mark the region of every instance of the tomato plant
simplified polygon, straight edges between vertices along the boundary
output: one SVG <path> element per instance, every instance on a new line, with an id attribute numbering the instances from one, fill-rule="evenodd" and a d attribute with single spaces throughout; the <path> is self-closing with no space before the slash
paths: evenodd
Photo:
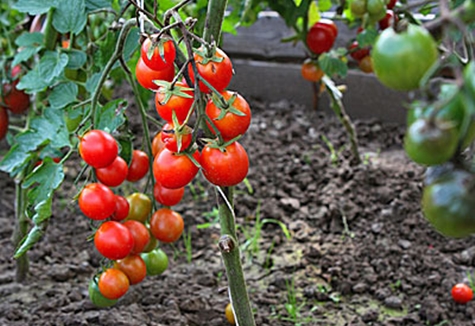
<path id="1" fill-rule="evenodd" d="M 183 231 L 184 227 L 184 222 L 182 216 L 178 213 L 168 208 L 161 208 L 154 213 L 151 218 L 150 223 L 150 229 L 155 238 L 161 242 L 170 243 L 177 241 L 181 235 Z"/>
<path id="2" fill-rule="evenodd" d="M 167 122 L 162 128 L 161 133 L 161 140 L 167 149 L 173 152 L 180 152 L 185 150 L 191 145 L 192 141 L 192 130 L 188 125 L 180 126 L 175 126 L 173 122 Z"/>
<path id="3" fill-rule="evenodd" d="M 312 62 L 312 60 L 308 59 L 306 60 L 305 60 L 301 67 L 301 74 L 303 78 L 307 80 L 312 82 L 316 82 L 320 81 L 324 74 L 323 70 L 320 69 L 316 63 Z"/>
<path id="4" fill-rule="evenodd" d="M 336 38 L 337 34 L 337 28 L 335 24 L 331 20 L 321 19 L 312 26 L 307 33 L 306 40 L 306 45 L 313 53 L 317 54 L 321 54 L 328 51 L 332 48 Z"/>
<path id="5" fill-rule="evenodd" d="M 98 282 L 98 287 L 101 294 L 106 298 L 112 300 L 118 299 L 124 295 L 128 291 L 130 283 L 128 278 L 126 274 L 120 270 L 113 268 L 109 268 L 100 275 Z"/>
<path id="6" fill-rule="evenodd" d="M 473 291 L 470 286 L 464 283 L 457 283 L 452 287 L 451 292 L 452 297 L 455 302 L 461 304 L 465 304 L 472 300 L 473 296 Z"/>
<path id="7" fill-rule="evenodd" d="M 115 221 L 121 221 L 125 219 L 129 214 L 130 207 L 129 203 L 125 197 L 118 195 L 115 196 L 116 203 L 115 210 L 113 214 L 111 215 L 111 219 Z"/>
<path id="8" fill-rule="evenodd" d="M 155 158 L 153 164 L 153 174 L 157 183 L 159 183 L 164 187 L 171 189 L 181 188 L 189 184 L 199 171 L 199 168 L 193 161 L 200 163 L 200 154 L 197 150 L 191 155 L 187 154 L 175 153 L 165 148 L 158 153 Z"/>
<path id="9" fill-rule="evenodd" d="M 122 259 L 129 255 L 134 248 L 134 237 L 127 227 L 116 221 L 106 221 L 96 231 L 94 238 L 94 243 L 97 250 L 105 257 L 112 260 Z"/>

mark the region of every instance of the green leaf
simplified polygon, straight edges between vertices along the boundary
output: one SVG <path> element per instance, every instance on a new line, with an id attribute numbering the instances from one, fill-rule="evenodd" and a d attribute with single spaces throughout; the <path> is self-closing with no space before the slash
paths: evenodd
<path id="1" fill-rule="evenodd" d="M 14 258 L 18 258 L 22 256 L 24 254 L 43 237 L 44 232 L 43 227 L 36 225 L 29 231 L 28 235 L 23 238 L 15 252 L 14 257 Z"/>
<path id="2" fill-rule="evenodd" d="M 76 70 L 80 68 L 86 63 L 87 59 L 87 55 L 82 51 L 74 49 L 72 49 L 67 52 L 67 54 L 69 58 L 66 68 Z"/>
<path id="3" fill-rule="evenodd" d="M 94 74 L 86 81 L 86 88 L 87 92 L 92 93 L 94 92 L 101 78 L 102 74 L 103 73 L 99 72 Z"/>
<path id="4" fill-rule="evenodd" d="M 325 73 L 327 75 L 332 77 L 337 76 L 341 77 L 345 77 L 347 73 L 348 68 L 345 62 L 343 62 L 340 58 L 330 55 L 332 54 L 327 53 L 323 53 L 318 59 L 318 63 L 320 67 Z"/>
<path id="5" fill-rule="evenodd" d="M 118 142 L 120 146 L 120 152 L 119 154 L 127 163 L 129 165 L 132 159 L 133 148 L 132 137 L 119 137 Z"/>
<path id="6" fill-rule="evenodd" d="M 39 71 L 38 66 L 37 66 L 22 77 L 20 81 L 17 85 L 17 89 L 24 90 L 29 94 L 33 93 L 37 93 L 42 91 L 52 83 L 52 81 L 48 82 L 45 81 Z"/>
<path id="7" fill-rule="evenodd" d="M 87 18 L 85 0 L 61 0 L 56 7 L 53 16 L 53 25 L 56 30 L 60 33 L 66 33 L 70 32 L 78 35 L 84 28 L 87 22 Z"/>
<path id="8" fill-rule="evenodd" d="M 59 0 L 19 0 L 13 5 L 13 9 L 16 9 L 21 12 L 29 13 L 30 15 L 34 15 L 46 13 L 51 7 L 55 7 L 58 1 Z"/>
<path id="9" fill-rule="evenodd" d="M 0 162 L 0 170 L 10 174 L 11 177 L 14 177 L 24 169 L 34 155 L 28 151 L 22 148 L 20 144 L 14 144 L 8 152 Z"/>
<path id="10" fill-rule="evenodd" d="M 329 11 L 332 7 L 333 5 L 331 0 L 318 0 L 318 7 L 321 12 Z"/>
<path id="11" fill-rule="evenodd" d="M 78 93 L 78 87 L 74 82 L 70 82 L 60 84 L 54 88 L 49 97 L 50 105 L 54 108 L 63 108 L 69 104 L 75 101 Z"/>
<path id="12" fill-rule="evenodd" d="M 124 50 L 123 54 L 126 61 L 135 53 L 139 46 L 139 42 L 140 34 L 139 28 L 135 27 L 130 30 L 130 32 L 127 37 L 124 46 Z M 115 47 L 112 49 L 115 50 Z"/>
<path id="13" fill-rule="evenodd" d="M 15 44 L 20 47 L 39 46 L 43 44 L 44 35 L 43 34 L 38 32 L 30 33 L 24 32 L 26 33 L 22 33 L 15 41 Z"/>
<path id="14" fill-rule="evenodd" d="M 320 12 L 319 8 L 316 3 L 317 2 L 312 1 L 309 8 L 308 15 L 308 28 L 309 28 L 315 24 L 319 19 L 320 21 Z"/>
<path id="15" fill-rule="evenodd" d="M 52 197 L 49 197 L 48 199 L 39 203 L 34 207 L 35 213 L 32 218 L 32 220 L 35 224 L 39 224 L 45 221 L 51 217 L 52 213 Z"/>
<path id="16" fill-rule="evenodd" d="M 35 54 L 41 50 L 41 47 L 24 47 L 23 49 L 16 54 L 13 61 L 11 65 L 15 66 L 21 63 L 21 62 L 25 62 L 32 58 Z"/>
<path id="17" fill-rule="evenodd" d="M 97 123 L 96 128 L 107 131 L 110 133 L 113 132 L 125 122 L 124 112 L 127 106 L 127 102 L 122 99 L 118 99 L 113 101 L 108 102 L 105 106 L 100 109 L 96 110 L 96 119 Z"/>
<path id="18" fill-rule="evenodd" d="M 368 28 L 369 29 L 365 29 L 360 33 L 358 34 L 356 39 L 360 48 L 361 48 L 373 45 L 378 35 L 378 31 L 376 29 Z"/>
<path id="19" fill-rule="evenodd" d="M 58 148 L 67 147 L 71 146 L 69 139 L 69 134 L 66 127 L 64 119 L 63 111 L 58 109 L 50 108 L 46 108 L 43 113 L 43 116 L 35 118 L 31 120 L 30 128 L 37 133 L 38 138 L 51 141 L 51 146 Z"/>
<path id="20" fill-rule="evenodd" d="M 25 179 L 22 185 L 23 189 L 33 188 L 28 193 L 28 200 L 37 204 L 51 199 L 54 191 L 60 186 L 64 179 L 63 165 L 53 162 L 52 158 L 48 157 L 44 159 L 43 163 L 32 171 Z"/>
<path id="21" fill-rule="evenodd" d="M 68 63 L 69 59 L 68 55 L 64 53 L 59 53 L 51 51 L 47 51 L 41 59 L 38 65 L 38 72 L 42 78 L 46 83 L 50 83 L 56 77 L 62 74 L 64 70 Z"/>
<path id="22" fill-rule="evenodd" d="M 85 3 L 87 12 L 90 12 L 96 10 L 107 8 L 112 8 L 112 1 L 110 0 L 86 0 Z"/>

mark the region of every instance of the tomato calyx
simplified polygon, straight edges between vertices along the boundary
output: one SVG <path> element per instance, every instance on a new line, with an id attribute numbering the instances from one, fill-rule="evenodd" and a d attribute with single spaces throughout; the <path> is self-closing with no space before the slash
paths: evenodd
<path id="1" fill-rule="evenodd" d="M 176 115 L 175 111 L 172 111 L 172 115 L 173 123 L 168 123 L 164 125 L 164 129 L 162 129 L 162 140 L 165 144 L 165 147 L 168 147 L 167 142 L 170 141 L 170 138 L 175 138 L 178 151 L 176 152 L 180 152 L 184 149 L 188 148 L 190 144 L 188 140 L 186 144 L 184 142 L 184 138 L 192 134 L 192 128 L 185 123 L 180 124 Z M 175 137 L 168 137 L 173 136 Z"/>
<path id="2" fill-rule="evenodd" d="M 215 93 L 212 95 L 212 99 L 214 103 L 221 111 L 217 118 L 212 119 L 215 120 L 219 120 L 223 119 L 226 115 L 226 114 L 230 113 L 234 114 L 238 116 L 245 116 L 247 115 L 239 110 L 234 106 L 233 105 L 239 93 L 235 92 L 234 92 L 231 97 L 227 100 L 220 94 Z"/>
<path id="3" fill-rule="evenodd" d="M 199 48 L 194 50 L 195 54 L 197 54 L 200 58 L 200 60 L 197 60 L 196 63 L 204 65 L 208 64 L 209 62 L 213 62 L 220 63 L 225 59 L 222 57 L 217 56 L 217 46 L 214 42 L 210 45 L 206 45 L 202 46 Z"/>
<path id="4" fill-rule="evenodd" d="M 155 49 L 158 49 L 158 54 L 159 52 L 160 57 L 165 63 L 170 64 L 166 59 L 165 56 L 165 49 L 164 44 L 169 41 L 174 41 L 168 37 L 163 37 L 159 34 L 155 34 L 148 37 L 151 41 L 150 47 L 148 49 L 146 53 L 147 59 L 151 60 L 155 52 Z"/>
<path id="5" fill-rule="evenodd" d="M 164 99 L 159 103 L 162 105 L 166 104 L 170 99 L 173 95 L 180 97 L 187 98 L 192 98 L 194 97 L 189 94 L 185 92 L 193 91 L 193 88 L 187 87 L 180 85 L 178 85 L 172 82 L 169 82 L 161 80 L 162 81 L 154 81 L 159 87 L 157 91 L 156 92 L 158 93 L 165 94 L 165 95 Z"/>
<path id="6" fill-rule="evenodd" d="M 242 137 L 242 135 L 238 135 L 238 136 L 232 139 L 225 142 L 224 142 L 218 138 L 219 139 L 214 139 L 204 138 L 202 139 L 206 144 L 207 147 L 215 149 L 219 149 L 221 152 L 225 153 L 227 147 L 238 140 Z"/>

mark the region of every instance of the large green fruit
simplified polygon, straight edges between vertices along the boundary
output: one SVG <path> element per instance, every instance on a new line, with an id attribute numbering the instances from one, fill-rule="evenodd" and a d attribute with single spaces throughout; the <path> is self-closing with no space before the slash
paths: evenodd
<path id="1" fill-rule="evenodd" d="M 396 90 L 406 91 L 419 88 L 419 84 L 422 78 L 437 60 L 438 56 L 437 46 L 434 40 L 427 30 L 420 26 L 409 24 L 406 30 L 398 33 L 392 28 L 388 28 L 383 31 L 377 39 L 371 52 L 374 71 L 378 79 L 386 86 Z"/>

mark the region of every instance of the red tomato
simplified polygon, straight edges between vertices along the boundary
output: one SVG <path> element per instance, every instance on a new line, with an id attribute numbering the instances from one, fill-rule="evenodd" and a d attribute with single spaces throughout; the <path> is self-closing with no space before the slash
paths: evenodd
<path id="1" fill-rule="evenodd" d="M 463 283 L 459 283 L 455 285 L 454 285 L 451 291 L 451 293 L 453 300 L 457 303 L 461 304 L 465 304 L 472 300 L 473 296 L 473 290 L 467 285 Z"/>
<path id="2" fill-rule="evenodd" d="M 349 53 L 352 58 L 357 61 L 359 61 L 370 54 L 370 49 L 368 48 L 359 48 L 358 42 L 356 41 L 354 41 L 349 47 Z"/>
<path id="3" fill-rule="evenodd" d="M 229 84 L 234 73 L 232 63 L 231 61 L 225 52 L 218 48 L 216 50 L 212 58 L 205 57 L 203 47 L 202 47 L 196 51 L 194 55 L 194 59 L 196 63 L 196 67 L 199 74 L 204 79 L 219 92 L 224 90 Z M 199 81 L 199 89 L 206 94 L 212 91 L 203 83 Z M 188 72 L 193 84 L 195 79 L 191 63 L 188 67 Z"/>
<path id="4" fill-rule="evenodd" d="M 152 42 L 150 38 L 148 38 L 142 43 L 141 50 L 141 57 L 144 62 L 150 69 L 155 70 L 160 70 L 164 69 L 168 66 L 173 66 L 176 55 L 176 51 L 174 43 L 172 40 L 160 40 L 153 50 L 149 51 L 152 45 Z M 160 53 L 162 49 L 163 53 Z"/>
<path id="5" fill-rule="evenodd" d="M 112 220 L 117 221 L 121 221 L 125 219 L 128 216 L 130 208 L 129 201 L 128 203 L 127 199 L 122 196 L 118 195 L 115 196 L 116 200 L 116 207 L 115 211 L 111 217 Z"/>
<path id="6" fill-rule="evenodd" d="M 109 268 L 100 275 L 98 283 L 99 290 L 104 297 L 108 299 L 117 299 L 121 297 L 128 291 L 130 283 L 125 273 L 117 269 L 113 268 Z"/>
<path id="7" fill-rule="evenodd" d="M 15 114 L 20 114 L 24 112 L 29 108 L 30 104 L 30 99 L 29 95 L 22 90 L 18 90 L 15 86 L 19 83 L 19 79 L 15 79 L 21 72 L 21 67 L 22 66 L 18 65 L 13 67 L 9 73 L 12 79 L 13 79 L 11 83 L 7 83 L 3 85 L 3 98 L 0 98 L 0 102 L 3 102 L 5 108 L 9 110 Z"/>
<path id="8" fill-rule="evenodd" d="M 154 197 L 156 201 L 165 206 L 173 206 L 179 203 L 183 197 L 185 189 L 184 187 L 175 189 L 169 189 L 164 187 L 160 184 L 157 182 L 154 186 Z"/>
<path id="9" fill-rule="evenodd" d="M 211 147 L 208 143 L 202 150 L 201 163 L 202 171 L 207 180 L 213 184 L 219 186 L 234 186 L 244 180 L 248 172 L 249 164 L 248 156 L 244 148 L 238 143 L 238 142 L 234 142 L 221 151 L 220 149 Z"/>
<path id="10" fill-rule="evenodd" d="M 133 254 L 128 256 L 123 259 L 115 261 L 114 264 L 114 268 L 119 270 L 123 272 L 127 277 L 131 285 L 139 283 L 144 280 L 147 274 L 146 264 L 140 255 Z"/>
<path id="11" fill-rule="evenodd" d="M 397 2 L 397 0 L 389 0 L 389 2 L 386 7 L 389 9 L 393 9 Z"/>
<path id="12" fill-rule="evenodd" d="M 152 141 L 152 154 L 154 158 L 158 152 L 165 147 L 165 145 L 162 140 L 162 138 L 161 131 L 154 136 L 154 137 Z"/>
<path id="13" fill-rule="evenodd" d="M 220 108 L 221 103 L 216 103 L 211 99 L 207 104 L 205 110 L 206 115 L 211 119 L 225 141 L 227 141 L 245 133 L 250 125 L 251 119 L 251 111 L 248 103 L 242 96 L 237 93 L 229 91 L 222 91 L 221 94 L 227 102 L 227 107 Z M 240 114 L 236 114 L 233 110 L 237 110 Z M 211 131 L 214 129 L 208 124 Z"/>
<path id="14" fill-rule="evenodd" d="M 6 135 L 8 131 L 9 118 L 6 109 L 0 106 L 0 140 L 2 140 Z"/>
<path id="15" fill-rule="evenodd" d="M 395 22 L 397 22 L 397 16 L 395 16 L 393 11 L 391 10 L 387 10 L 386 13 L 385 17 L 378 22 L 380 30 L 383 30 L 389 27 L 394 25 Z"/>
<path id="16" fill-rule="evenodd" d="M 111 216 L 115 211 L 116 205 L 116 201 L 114 193 L 106 186 L 102 184 L 98 183 L 92 183 L 85 186 L 82 190 L 79 196 L 78 201 L 79 206 L 84 215 L 94 220 L 103 220 Z"/>
<path id="17" fill-rule="evenodd" d="M 141 253 L 148 243 L 150 239 L 150 235 L 148 230 L 146 226 L 140 222 L 135 220 L 126 220 L 122 225 L 128 228 L 134 239 L 134 246 L 131 252 L 133 254 L 137 254 Z"/>
<path id="18" fill-rule="evenodd" d="M 334 43 L 336 36 L 334 30 L 334 28 L 326 24 L 322 24 L 317 21 L 310 29 L 307 34 L 306 43 L 309 49 L 316 54 L 320 54 L 329 51 L 332 47 Z"/>
<path id="19" fill-rule="evenodd" d="M 123 183 L 126 178 L 128 174 L 128 167 L 126 162 L 121 156 L 117 156 L 115 160 L 108 166 L 103 168 L 96 169 L 96 176 L 99 181 L 105 185 L 111 187 L 116 187 Z"/>
<path id="20" fill-rule="evenodd" d="M 84 136 L 80 139 L 79 148 L 79 152 L 84 161 L 89 165 L 95 168 L 103 168 L 108 166 L 114 162 L 118 154 L 118 145 L 115 139 L 107 132 L 100 130 L 92 130 L 83 135 Z"/>
<path id="21" fill-rule="evenodd" d="M 116 221 L 106 221 L 98 228 L 95 234 L 94 241 L 96 249 L 105 257 L 112 260 L 122 259 L 131 253 L 134 247 L 134 237 L 127 227 Z"/>
<path id="22" fill-rule="evenodd" d="M 173 189 L 182 188 L 192 181 L 198 172 L 200 170 L 187 155 L 179 153 L 174 153 L 165 148 L 157 154 L 153 163 L 153 173 L 156 181 L 166 188 Z M 192 156 L 199 164 L 200 160 L 200 153 L 196 150 Z"/>
<path id="23" fill-rule="evenodd" d="M 184 130 L 182 130 L 179 134 L 175 128 L 173 121 L 165 124 L 162 128 L 161 135 L 161 139 L 167 149 L 173 152 L 181 152 L 187 149 L 191 145 L 192 139 L 192 129 L 188 126 L 184 126 Z M 179 138 L 181 141 L 181 146 L 179 151 L 178 144 Z"/>
<path id="24" fill-rule="evenodd" d="M 138 81 L 142 87 L 153 90 L 156 90 L 160 87 L 152 81 L 159 80 L 171 82 L 173 80 L 175 73 L 175 69 L 174 65 L 168 65 L 160 70 L 152 70 L 144 63 L 142 58 L 140 57 L 136 65 L 136 69 L 135 74 Z"/>
<path id="25" fill-rule="evenodd" d="M 304 79 L 312 82 L 316 82 L 320 81 L 324 74 L 323 70 L 320 69 L 317 63 L 315 63 L 308 59 L 309 60 L 305 60 L 301 67 L 301 74 Z"/>
<path id="26" fill-rule="evenodd" d="M 172 122 L 173 111 L 175 111 L 176 117 L 181 124 L 186 118 L 193 105 L 194 99 L 192 90 L 189 90 L 189 87 L 185 84 L 181 82 L 177 82 L 172 89 L 168 89 L 164 87 L 159 88 L 155 96 L 155 103 L 157 112 L 161 118 L 168 122 Z M 165 103 L 165 101 L 169 92 L 172 92 L 172 94 Z"/>
<path id="27" fill-rule="evenodd" d="M 135 182 L 143 178 L 147 173 L 149 169 L 149 164 L 150 164 L 148 155 L 144 151 L 138 150 L 134 150 L 132 155 L 132 159 L 128 169 L 127 180 L 131 182 Z"/>
<path id="28" fill-rule="evenodd" d="M 182 233 L 184 228 L 184 222 L 182 216 L 178 213 L 168 208 L 163 208 L 156 211 L 152 216 L 150 222 L 150 229 L 155 238 L 162 242 L 169 243 L 176 242 L 174 241 L 178 240 Z"/>
<path id="29" fill-rule="evenodd" d="M 333 21 L 329 19 L 322 18 L 314 24 L 315 27 L 315 25 L 320 27 L 325 28 L 331 31 L 334 38 L 336 38 L 338 34 L 338 29 L 336 25 Z"/>

